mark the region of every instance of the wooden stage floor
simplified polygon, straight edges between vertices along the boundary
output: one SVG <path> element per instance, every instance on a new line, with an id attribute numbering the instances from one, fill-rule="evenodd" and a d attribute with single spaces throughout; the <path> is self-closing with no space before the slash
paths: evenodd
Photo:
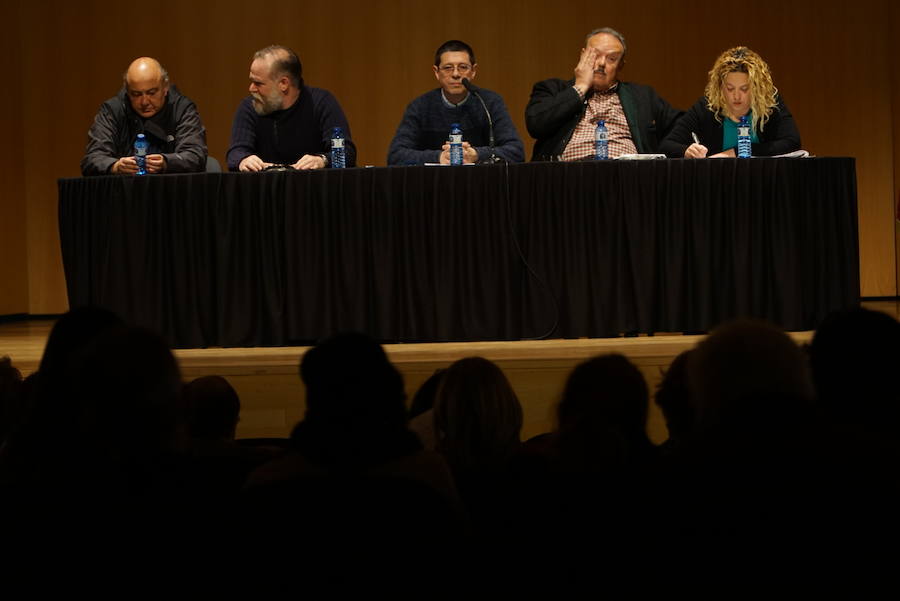
<path id="1" fill-rule="evenodd" d="M 652 394 L 673 357 L 695 345 L 703 337 L 676 333 L 624 338 L 496 342 L 385 344 L 385 351 L 404 376 L 408 399 L 434 371 L 464 357 L 478 355 L 493 360 L 503 369 L 520 398 L 525 418 L 522 435 L 524 439 L 552 429 L 554 408 L 561 394 L 566 377 L 573 367 L 584 359 L 603 353 L 622 353 L 637 365 L 646 378 Z M 175 350 L 185 381 L 204 375 L 216 374 L 226 377 L 239 393 L 242 404 L 241 422 L 238 429 L 238 437 L 285 437 L 302 417 L 305 405 L 304 392 L 298 373 L 299 361 L 307 347 L 267 347 L 263 348 L 218 348 Z M 36 370 L 53 320 L 33 320 L 0 324 L 0 356 L 8 355 L 24 375 Z M 647 430 L 654 441 L 660 442 L 667 437 L 661 414 L 652 406 Z M 867 308 L 884 311 L 898 318 L 898 301 L 876 301 L 863 303 Z M 811 341 L 812 332 L 794 332 L 791 336 L 800 344 Z"/>

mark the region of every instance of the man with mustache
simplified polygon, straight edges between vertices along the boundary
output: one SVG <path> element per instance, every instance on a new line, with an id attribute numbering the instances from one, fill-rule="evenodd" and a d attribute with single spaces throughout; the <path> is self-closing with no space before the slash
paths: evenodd
<path id="1" fill-rule="evenodd" d="M 637 153 L 657 153 L 659 143 L 673 126 L 682 113 L 672 107 L 649 86 L 620 81 L 618 77 L 625 64 L 626 46 L 624 37 L 612 28 L 600 28 L 589 32 L 572 80 L 551 79 L 535 83 L 526 111 L 526 126 L 532 137 L 536 139 L 532 160 L 554 160 L 573 161 L 594 157 L 594 134 L 598 120 L 604 120 L 608 129 L 610 158 Z"/>
<path id="2" fill-rule="evenodd" d="M 356 166 L 356 148 L 351 139 L 349 125 L 341 108 L 334 96 L 326 90 L 304 85 L 301 60 L 290 48 L 274 44 L 256 52 L 251 63 L 249 96 L 240 103 L 234 118 L 230 145 L 227 154 L 228 168 L 233 171 L 260 171 L 272 165 L 288 165 L 298 170 L 317 169 L 329 166 L 332 134 L 334 127 L 341 127 L 345 138 L 344 146 L 347 167 Z"/>
<path id="3" fill-rule="evenodd" d="M 168 73 L 157 60 L 149 57 L 141 57 L 132 62 L 123 77 L 123 87 L 117 95 L 102 104 L 89 131 L 87 148 L 81 163 L 82 174 L 86 176 L 111 174 L 134 175 L 139 171 L 134 155 L 134 143 L 137 135 L 143 133 L 149 145 L 146 161 L 146 172 L 151 173 L 201 172 L 206 168 L 207 154 L 205 130 L 194 103 L 180 93 L 174 85 L 170 85 Z"/>

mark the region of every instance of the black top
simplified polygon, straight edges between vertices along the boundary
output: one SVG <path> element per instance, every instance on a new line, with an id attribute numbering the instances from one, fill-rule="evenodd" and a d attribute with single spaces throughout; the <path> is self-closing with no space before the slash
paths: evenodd
<path id="1" fill-rule="evenodd" d="M 81 163 L 82 174 L 86 176 L 107 174 L 114 163 L 123 157 L 133 155 L 133 145 L 137 134 L 144 133 L 149 144 L 148 154 L 162 154 L 166 160 L 166 173 L 173 173 L 202 171 L 206 168 L 207 148 L 204 127 L 194 104 L 189 98 L 180 94 L 176 86 L 170 85 L 164 107 L 150 118 L 144 119 L 133 110 L 123 87 L 117 95 L 102 104 L 89 131 L 86 151 Z"/>
<path id="2" fill-rule="evenodd" d="M 247 97 L 240 103 L 234 118 L 230 146 L 227 153 L 228 168 L 233 171 L 238 170 L 241 161 L 248 156 L 257 155 L 265 162 L 291 165 L 305 155 L 329 154 L 331 147 L 331 139 L 334 126 L 341 127 L 345 138 L 346 167 L 353 167 L 356 163 L 356 148 L 351 138 L 350 128 L 342 109 L 333 95 L 326 90 L 303 86 L 298 98 L 291 107 L 262 116 L 258 115 L 253 108 L 251 97 Z"/>
<path id="3" fill-rule="evenodd" d="M 660 151 L 671 158 L 683 158 L 685 150 L 693 143 L 692 132 L 697 134 L 700 141 L 708 150 L 708 155 L 713 155 L 728 149 L 723 149 L 723 123 L 715 119 L 715 114 L 708 109 L 707 100 L 704 96 L 696 102 L 691 108 L 678 122 L 670 133 L 660 145 Z M 762 131 L 756 132 L 760 142 L 752 144 L 752 156 L 771 156 L 792 152 L 801 148 L 800 135 L 790 112 L 780 97 L 776 97 L 777 104 Z"/>

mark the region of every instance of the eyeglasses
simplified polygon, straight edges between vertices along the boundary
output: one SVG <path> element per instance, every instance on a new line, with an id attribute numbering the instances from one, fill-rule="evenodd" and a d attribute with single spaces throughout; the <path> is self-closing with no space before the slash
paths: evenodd
<path id="1" fill-rule="evenodd" d="M 439 68 L 445 75 L 450 75 L 456 70 L 463 75 L 468 74 L 472 70 L 472 66 L 468 64 L 463 63 L 458 65 L 449 65 L 451 64 L 444 65 Z"/>

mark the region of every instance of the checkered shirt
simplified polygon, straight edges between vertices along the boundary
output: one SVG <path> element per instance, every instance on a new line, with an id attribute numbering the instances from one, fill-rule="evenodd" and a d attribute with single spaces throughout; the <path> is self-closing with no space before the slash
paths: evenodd
<path id="1" fill-rule="evenodd" d="M 575 128 L 562 156 L 562 161 L 575 161 L 593 157 L 595 152 L 594 143 L 596 124 L 601 118 L 605 121 L 608 132 L 608 149 L 610 158 L 615 158 L 624 154 L 632 154 L 637 152 L 617 91 L 618 84 L 604 92 L 592 94 L 588 100 L 585 112 L 582 118 Z"/>

